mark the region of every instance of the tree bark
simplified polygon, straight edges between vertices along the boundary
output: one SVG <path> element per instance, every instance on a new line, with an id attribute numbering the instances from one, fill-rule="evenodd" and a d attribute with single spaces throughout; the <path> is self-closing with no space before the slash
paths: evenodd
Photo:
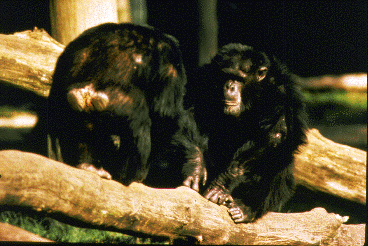
<path id="1" fill-rule="evenodd" d="M 31 207 L 38 211 L 45 211 L 51 215 L 63 213 L 77 222 L 87 223 L 96 228 L 114 230 L 130 234 L 134 233 L 155 236 L 164 236 L 172 239 L 183 238 L 194 238 L 203 244 L 261 244 L 268 245 L 273 244 L 328 245 L 333 242 L 337 242 L 336 236 L 339 232 L 340 225 L 348 219 L 328 212 L 322 208 L 316 208 L 309 212 L 289 214 L 275 213 L 269 213 L 254 223 L 248 224 L 234 224 L 224 206 L 219 206 L 205 199 L 196 192 L 186 187 L 181 187 L 174 189 L 153 189 L 138 183 L 133 183 L 127 187 L 115 181 L 102 179 L 94 173 L 72 167 L 35 154 L 11 150 L 0 151 L 0 205 L 5 205 Z M 359 235 L 352 240 L 361 240 L 364 229 L 364 225 L 355 228 Z M 340 240 L 349 240 L 347 236 Z M 345 230 L 345 235 L 350 228 Z"/>

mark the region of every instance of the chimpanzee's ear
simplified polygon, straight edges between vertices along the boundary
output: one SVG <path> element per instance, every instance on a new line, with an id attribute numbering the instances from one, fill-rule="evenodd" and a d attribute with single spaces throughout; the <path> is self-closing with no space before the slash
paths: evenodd
<path id="1" fill-rule="evenodd" d="M 258 81 L 260 81 L 264 79 L 266 77 L 268 68 L 266 67 L 260 67 L 256 72 L 256 76 Z"/>

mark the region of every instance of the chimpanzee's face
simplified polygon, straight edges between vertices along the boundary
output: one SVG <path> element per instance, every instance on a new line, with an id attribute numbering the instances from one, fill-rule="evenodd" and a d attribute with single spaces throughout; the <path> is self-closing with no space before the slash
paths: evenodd
<path id="1" fill-rule="evenodd" d="M 248 107 L 250 95 L 246 92 L 252 93 L 246 90 L 251 87 L 253 83 L 258 83 L 266 77 L 267 71 L 267 67 L 263 66 L 258 66 L 252 62 L 252 58 L 245 58 L 238 55 L 231 57 L 227 57 L 225 64 L 224 62 L 225 67 L 222 68 L 220 74 L 219 82 L 221 81 L 223 93 L 222 101 L 223 100 L 224 113 L 228 115 L 238 116 Z"/>

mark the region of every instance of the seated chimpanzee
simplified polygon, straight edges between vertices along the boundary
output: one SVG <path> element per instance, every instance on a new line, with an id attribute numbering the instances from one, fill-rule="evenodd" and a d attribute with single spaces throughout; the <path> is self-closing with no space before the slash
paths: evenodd
<path id="1" fill-rule="evenodd" d="M 68 164 L 92 171 L 107 179 L 115 179 L 126 185 L 134 181 L 141 182 L 157 187 L 174 187 L 184 184 L 198 191 L 199 182 L 205 182 L 206 176 L 202 152 L 206 145 L 205 139 L 200 136 L 193 118 L 183 107 L 183 100 L 186 81 L 186 76 L 178 43 L 176 39 L 151 27 L 131 24 L 119 24 L 107 23 L 92 28 L 84 32 L 67 46 L 58 59 L 53 77 L 53 81 L 46 112 L 40 115 L 40 123 L 35 131 L 46 131 L 48 135 L 48 156 Z M 147 176 L 150 167 L 153 171 Z"/>
<path id="2" fill-rule="evenodd" d="M 186 102 L 194 108 L 195 119 L 201 133 L 208 136 L 208 150 L 205 154 L 209 183 L 205 188 L 203 193 L 204 197 L 215 203 L 227 206 L 232 219 L 236 222 L 251 222 L 268 212 L 279 210 L 282 204 L 288 200 L 293 193 L 294 186 L 293 171 L 293 156 L 299 146 L 305 142 L 305 116 L 304 105 L 292 75 L 273 57 L 268 57 L 265 53 L 257 51 L 251 47 L 239 44 L 228 44 L 222 48 L 209 64 L 203 66 L 188 82 Z"/>

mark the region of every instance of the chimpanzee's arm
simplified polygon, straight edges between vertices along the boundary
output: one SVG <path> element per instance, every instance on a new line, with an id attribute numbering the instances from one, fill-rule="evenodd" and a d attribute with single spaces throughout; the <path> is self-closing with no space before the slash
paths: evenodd
<path id="1" fill-rule="evenodd" d="M 233 200 L 230 194 L 233 190 L 241 184 L 245 184 L 248 182 L 252 182 L 258 180 L 257 169 L 257 165 L 260 159 L 266 159 L 261 157 L 270 153 L 270 149 L 276 148 L 282 143 L 285 138 L 287 130 L 285 119 L 286 118 L 282 115 L 274 126 L 269 131 L 266 136 L 266 141 L 262 143 L 253 141 L 249 141 L 242 146 L 235 154 L 233 159 L 226 171 L 222 173 L 214 180 L 212 182 L 208 188 L 204 193 L 204 197 L 215 203 L 222 205 L 225 205 L 225 203 Z"/>

